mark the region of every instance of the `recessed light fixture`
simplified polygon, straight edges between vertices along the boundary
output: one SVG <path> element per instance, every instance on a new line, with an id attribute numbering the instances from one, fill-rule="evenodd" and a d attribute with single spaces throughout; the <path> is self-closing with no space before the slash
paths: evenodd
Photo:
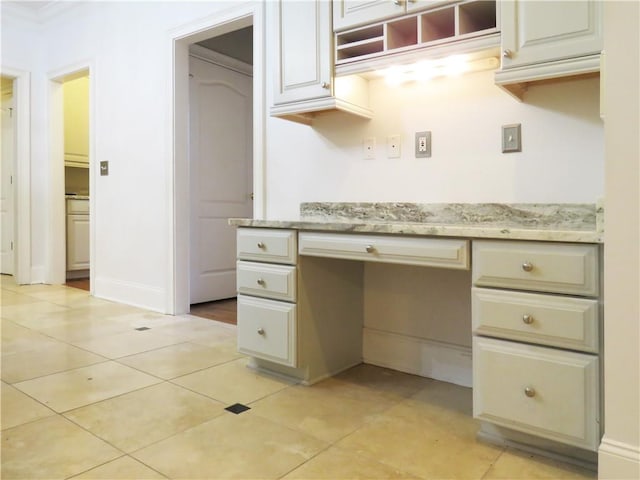
<path id="1" fill-rule="evenodd" d="M 426 60 L 411 64 L 391 66 L 376 73 L 385 78 L 386 83 L 392 86 L 398 86 L 412 81 L 419 82 L 423 82 L 428 81 L 433 78 L 447 76 L 456 76 L 464 73 L 492 69 L 499 67 L 499 61 L 497 57 L 489 57 L 478 59 L 470 59 L 464 55 L 457 55 L 438 59 L 430 60 Z"/>

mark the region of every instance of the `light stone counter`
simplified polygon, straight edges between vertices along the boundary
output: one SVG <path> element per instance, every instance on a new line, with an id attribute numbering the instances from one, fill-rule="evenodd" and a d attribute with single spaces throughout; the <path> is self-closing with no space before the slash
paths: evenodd
<path id="1" fill-rule="evenodd" d="M 494 203 L 468 204 L 362 203 L 302 203 L 300 209 L 300 219 L 284 220 L 230 219 L 229 223 L 235 226 L 339 232 L 346 232 L 481 238 L 593 243 L 603 243 L 603 209 L 601 205 L 591 204 L 498 204 Z"/>

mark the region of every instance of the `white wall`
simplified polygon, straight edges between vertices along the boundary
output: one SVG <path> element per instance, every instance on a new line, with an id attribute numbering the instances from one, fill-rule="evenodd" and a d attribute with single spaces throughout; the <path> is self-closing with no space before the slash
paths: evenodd
<path id="1" fill-rule="evenodd" d="M 339 113 L 324 114 L 315 119 L 313 127 L 295 124 L 276 118 L 270 119 L 268 125 L 268 218 L 297 218 L 299 202 L 307 201 L 494 202 L 594 202 L 603 195 L 604 150 L 602 122 L 599 117 L 599 79 L 588 79 L 530 88 L 522 104 L 493 84 L 493 72 L 486 71 L 455 78 L 436 80 L 427 84 L 410 84 L 400 87 L 388 87 L 381 78 L 370 82 L 371 108 L 377 113 L 373 120 L 367 121 Z M 501 154 L 501 124 L 522 123 L 523 149 L 521 153 Z M 423 130 L 432 131 L 432 158 L 414 159 L 414 133 Z M 402 134 L 402 159 L 387 159 L 386 137 L 393 134 Z M 365 160 L 362 155 L 362 139 L 375 136 L 377 143 L 377 159 Z"/>
<path id="2" fill-rule="evenodd" d="M 606 2 L 605 7 L 605 83 L 604 96 L 606 163 L 606 195 L 605 208 L 608 213 L 605 232 L 605 297 L 604 352 L 605 432 L 599 455 L 599 477 L 609 479 L 640 479 L 640 161 L 640 141 L 638 135 L 640 131 L 640 50 L 638 32 L 640 28 L 640 2 Z"/>
<path id="3" fill-rule="evenodd" d="M 300 201 L 526 202 L 595 202 L 603 193 L 603 135 L 598 113 L 598 80 L 589 80 L 532 88 L 524 104 L 517 101 L 493 85 L 491 71 L 392 90 L 379 79 L 370 84 L 371 105 L 378 115 L 368 122 L 342 114 L 319 115 L 313 128 L 274 118 L 267 118 L 266 201 L 268 218 L 297 218 Z M 95 139 L 91 162 L 110 161 L 110 176 L 94 178 L 92 221 L 95 225 L 94 294 L 163 311 L 168 295 L 168 272 L 172 254 L 169 243 L 172 150 L 168 136 L 171 130 L 171 30 L 234 6 L 239 2 L 86 2 L 34 29 L 14 28 L 3 15 L 3 61 L 14 67 L 22 64 L 32 72 L 33 150 L 31 170 L 33 175 L 33 261 L 36 266 L 46 265 L 50 239 L 46 230 L 49 172 L 46 122 L 48 113 L 48 78 L 80 66 L 91 65 Z M 524 152 L 505 155 L 500 152 L 500 125 L 522 122 Z M 433 131 L 433 158 L 420 160 L 412 159 L 413 135 L 416 130 Z M 385 136 L 397 133 L 403 135 L 402 159 L 385 159 Z M 378 159 L 364 161 L 361 152 L 361 140 L 369 135 L 378 138 Z M 270 77 L 273 58 L 267 57 L 267 71 Z M 35 50 L 43 53 L 25 64 Z"/>

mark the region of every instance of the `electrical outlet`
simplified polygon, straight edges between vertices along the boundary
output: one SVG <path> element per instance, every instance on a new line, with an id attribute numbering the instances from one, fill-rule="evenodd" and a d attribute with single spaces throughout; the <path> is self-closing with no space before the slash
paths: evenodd
<path id="1" fill-rule="evenodd" d="M 502 153 L 520 152 L 522 151 L 521 138 L 521 124 L 512 124 L 508 125 L 502 125 Z"/>
<path id="2" fill-rule="evenodd" d="M 363 139 L 363 155 L 364 159 L 374 159 L 375 157 L 376 141 L 375 137 L 370 137 Z"/>
<path id="3" fill-rule="evenodd" d="M 401 136 L 398 134 L 388 136 L 387 141 L 387 154 L 388 158 L 400 158 L 401 154 Z"/>
<path id="4" fill-rule="evenodd" d="M 415 132 L 415 158 L 426 158 L 431 157 L 431 131 L 424 131 L 422 132 Z"/>

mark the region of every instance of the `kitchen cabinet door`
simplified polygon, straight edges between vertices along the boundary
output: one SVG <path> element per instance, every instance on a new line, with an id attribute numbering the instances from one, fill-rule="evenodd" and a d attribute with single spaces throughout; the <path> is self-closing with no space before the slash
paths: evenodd
<path id="1" fill-rule="evenodd" d="M 333 26 L 335 31 L 339 31 L 345 29 L 361 25 L 365 25 L 385 19 L 399 16 L 421 10 L 453 2 L 453 0 L 333 0 Z"/>
<path id="2" fill-rule="evenodd" d="M 517 0 L 501 2 L 501 23 L 503 58 L 502 68 L 506 69 L 521 66 L 599 54 L 602 48 L 601 2 L 589 0 L 569 1 L 538 1 Z"/>
<path id="3" fill-rule="evenodd" d="M 331 3 L 319 0 L 300 2 L 283 0 L 276 3 L 276 30 L 278 39 L 277 52 L 277 74 L 274 104 L 281 104 L 304 100 L 331 96 L 332 59 L 331 50 Z"/>
<path id="4" fill-rule="evenodd" d="M 89 269 L 89 260 L 90 256 L 89 252 L 90 232 L 90 216 L 85 214 L 81 215 L 72 214 L 67 216 L 67 269 L 68 271 Z"/>

